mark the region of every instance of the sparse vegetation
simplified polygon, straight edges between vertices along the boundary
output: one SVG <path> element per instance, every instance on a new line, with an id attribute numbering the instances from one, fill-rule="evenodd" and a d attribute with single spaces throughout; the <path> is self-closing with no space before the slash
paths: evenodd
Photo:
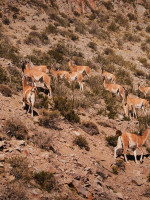
<path id="1" fill-rule="evenodd" d="M 59 129 L 57 126 L 58 121 L 59 117 L 59 112 L 57 111 L 52 111 L 50 112 L 46 112 L 45 111 L 44 116 L 40 117 L 39 124 L 39 125 L 44 127 L 47 128 L 55 129 L 58 130 L 56 129 L 60 130 Z"/>
<path id="2" fill-rule="evenodd" d="M 81 149 L 84 148 L 85 148 L 85 150 L 89 151 L 90 149 L 87 141 L 86 138 L 80 135 L 81 136 L 76 136 L 73 142 L 74 144 L 78 145 Z"/>
<path id="3" fill-rule="evenodd" d="M 115 24 L 117 23 L 113 22 L 106 28 L 110 31 L 111 31 L 115 32 L 119 30 L 119 26 Z"/>
<path id="4" fill-rule="evenodd" d="M 150 33 L 150 26 L 149 24 L 146 28 L 146 32 Z"/>
<path id="5" fill-rule="evenodd" d="M 123 160 L 117 160 L 115 164 L 116 165 L 112 167 L 112 170 L 113 174 L 118 175 L 119 173 L 119 172 L 123 171 L 124 173 L 125 169 L 125 165 Z"/>
<path id="6" fill-rule="evenodd" d="M 12 90 L 6 85 L 4 85 L 0 84 L 0 92 L 4 95 L 2 96 L 8 97 L 12 97 Z"/>
<path id="7" fill-rule="evenodd" d="M 73 101 L 68 99 L 67 97 L 61 97 L 59 96 L 54 98 L 55 105 L 55 109 L 58 109 L 63 116 L 69 121 L 78 123 L 79 121 L 80 123 L 80 119 L 79 117 L 75 112 L 73 109 Z"/>
<path id="8" fill-rule="evenodd" d="M 81 128 L 90 135 L 95 135 L 99 134 L 99 131 L 96 124 L 92 122 L 85 122 L 83 123 Z"/>
<path id="9" fill-rule="evenodd" d="M 34 178 L 37 183 L 38 183 L 41 188 L 42 189 L 43 189 L 49 192 L 55 187 L 56 183 L 56 181 L 54 175 L 52 173 L 44 171 L 42 171 L 34 173 Z"/>
<path id="10" fill-rule="evenodd" d="M 117 144 L 118 136 L 108 136 L 107 135 L 106 140 L 110 146 L 111 146 L 115 147 Z"/>
<path id="11" fill-rule="evenodd" d="M 31 175 L 29 171 L 27 159 L 20 156 L 13 156 L 8 159 L 8 164 L 9 162 L 12 168 L 11 172 L 15 177 L 18 181 L 18 179 L 22 179 L 24 181 L 29 181 L 31 177 Z"/>
<path id="12" fill-rule="evenodd" d="M 11 137 L 13 136 L 17 137 L 15 138 L 21 140 L 27 139 L 28 131 L 26 127 L 23 122 L 18 119 L 10 119 L 8 120 L 7 120 L 5 124 L 5 128 L 7 135 Z"/>
<path id="13" fill-rule="evenodd" d="M 8 78 L 6 70 L 0 65 L 0 84 L 5 83 L 7 83 L 9 80 L 9 78 Z"/>

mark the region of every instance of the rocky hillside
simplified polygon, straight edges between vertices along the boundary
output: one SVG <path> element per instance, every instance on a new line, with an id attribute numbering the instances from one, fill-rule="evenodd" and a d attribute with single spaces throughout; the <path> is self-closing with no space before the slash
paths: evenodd
<path id="1" fill-rule="evenodd" d="M 125 162 L 121 150 L 114 165 L 114 147 L 118 138 L 116 134 L 117 130 L 125 131 L 141 135 L 150 123 L 149 109 L 146 116 L 141 109 L 137 109 L 138 119 L 125 117 L 121 96 L 113 95 L 104 89 L 102 74 L 102 69 L 116 76 L 116 83 L 122 85 L 130 95 L 145 98 L 143 94 L 138 89 L 138 84 L 150 87 L 150 0 L 116 0 L 112 1 L 106 0 L 16 0 L 5 0 L 0 2 L 0 122 L 0 200 L 8 199 L 17 200 L 47 200 L 81 200 L 85 199 L 94 200 L 115 200 L 120 199 L 148 200 L 150 196 L 150 136 L 143 148 L 144 152 L 143 163 L 137 165 L 134 161 L 133 151 L 129 148 L 128 155 L 129 164 Z M 90 67 L 91 71 L 89 76 L 83 73 L 83 91 L 80 91 L 79 85 L 76 80 L 70 84 L 66 79 L 56 79 L 50 74 L 51 79 L 52 97 L 47 96 L 47 90 L 39 84 L 37 90 L 36 100 L 34 110 L 34 117 L 31 117 L 31 113 L 26 113 L 26 108 L 22 107 L 23 96 L 22 91 L 22 74 L 21 65 L 23 60 L 29 60 L 35 65 L 43 65 L 50 66 L 54 70 L 70 70 L 68 62 L 72 60 L 75 65 L 85 65 Z M 150 95 L 146 97 L 150 102 Z M 136 154 L 141 155 L 138 149 Z"/>

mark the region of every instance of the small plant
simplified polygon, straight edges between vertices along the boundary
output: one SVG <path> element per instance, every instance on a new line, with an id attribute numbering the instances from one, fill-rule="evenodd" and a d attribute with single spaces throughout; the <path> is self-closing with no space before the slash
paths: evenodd
<path id="1" fill-rule="evenodd" d="M 55 187 L 56 183 L 56 181 L 54 175 L 52 173 L 44 171 L 42 171 L 34 173 L 34 178 L 36 182 L 40 185 L 41 189 L 43 189 L 49 192 Z"/>
<path id="2" fill-rule="evenodd" d="M 130 13 L 127 14 L 127 15 L 130 21 L 136 21 L 137 19 L 137 18 L 134 14 Z"/>
<path id="3" fill-rule="evenodd" d="M 97 50 L 97 46 L 96 43 L 93 42 L 89 42 L 88 44 L 88 48 L 89 47 L 94 50 L 96 51 Z"/>
<path id="4" fill-rule="evenodd" d="M 106 141 L 107 141 L 109 145 L 115 147 L 117 144 L 118 136 L 108 136 L 107 138 L 106 136 Z"/>
<path id="5" fill-rule="evenodd" d="M 76 137 L 73 142 L 74 144 L 78 145 L 81 149 L 84 148 L 85 148 L 85 150 L 89 151 L 90 150 L 87 140 L 84 138 L 86 137 L 84 137 L 80 135 L 81 136 L 76 136 Z"/>
<path id="6" fill-rule="evenodd" d="M 119 30 L 119 26 L 117 26 L 115 22 L 113 22 L 106 28 L 110 31 L 111 31 L 115 32 Z"/>
<path id="7" fill-rule="evenodd" d="M 146 28 L 146 32 L 150 33 L 150 26 L 149 24 Z"/>
<path id="8" fill-rule="evenodd" d="M 115 22 L 119 24 L 119 25 L 124 27 L 128 27 L 128 20 L 124 18 L 124 16 L 122 14 L 118 14 L 115 19 Z"/>
<path id="9" fill-rule="evenodd" d="M 147 147 L 146 150 L 150 155 L 150 147 Z"/>
<path id="10" fill-rule="evenodd" d="M 106 3 L 105 1 L 103 2 L 104 6 L 108 9 L 106 10 L 112 10 L 114 7 L 111 1 L 107 1 Z"/>
<path id="11" fill-rule="evenodd" d="M 58 52 L 56 51 L 58 50 L 49 50 L 48 53 L 52 59 L 56 60 L 57 63 L 62 63 L 63 59 L 64 61 L 63 54 Z"/>
<path id="12" fill-rule="evenodd" d="M 150 172 L 148 176 L 147 179 L 148 177 L 148 182 L 150 182 Z"/>
<path id="13" fill-rule="evenodd" d="M 95 135 L 99 134 L 99 131 L 96 124 L 92 122 L 84 122 L 82 125 L 82 129 L 90 135 Z"/>
<path id="14" fill-rule="evenodd" d="M 23 122 L 17 119 L 9 119 L 11 120 L 7 120 L 5 124 L 5 129 L 7 133 L 10 137 L 14 136 L 17 138 L 15 139 L 23 140 L 27 138 L 28 132 L 27 128 L 26 127 Z"/>
<path id="15" fill-rule="evenodd" d="M 139 117 L 138 115 L 139 127 L 140 132 L 142 132 L 147 129 L 147 124 L 150 125 L 150 115 L 146 115 L 148 116 L 141 116 Z"/>
<path id="16" fill-rule="evenodd" d="M 80 122 L 80 119 L 78 115 L 74 112 L 73 107 L 73 101 L 69 100 L 67 97 L 63 97 L 59 96 L 55 98 L 54 99 L 55 105 L 55 109 L 58 109 L 63 116 L 69 121 L 77 123 Z"/>
<path id="17" fill-rule="evenodd" d="M 31 26 L 32 31 L 33 30 L 37 30 L 37 29 L 36 25 L 32 25 L 34 26 Z"/>
<path id="18" fill-rule="evenodd" d="M 45 32 L 48 34 L 52 33 L 53 34 L 57 34 L 58 32 L 58 31 L 57 27 L 51 24 L 50 24 L 46 27 Z"/>
<path id="19" fill-rule="evenodd" d="M 59 112 L 56 110 L 57 111 L 47 112 L 45 116 L 40 117 L 39 124 L 40 126 L 44 126 L 46 128 L 57 129 L 55 130 L 59 129 L 56 125 L 57 122 L 59 117 Z"/>
<path id="20" fill-rule="evenodd" d="M 10 88 L 8 86 L 4 85 L 0 85 L 0 92 L 4 95 L 2 96 L 8 97 L 12 97 L 12 92 Z"/>
<path id="21" fill-rule="evenodd" d="M 117 171 L 119 170 L 117 166 L 113 166 L 112 169 L 112 173 L 116 175 L 118 175 L 119 172 Z"/>
<path id="22" fill-rule="evenodd" d="M 113 174 L 118 175 L 119 172 L 121 171 L 125 171 L 125 165 L 123 160 L 117 160 L 115 166 L 112 167 L 112 170 Z"/>
<path id="23" fill-rule="evenodd" d="M 17 181 L 9 183 L 8 182 L 6 183 L 4 188 L 1 190 L 0 199 L 3 200 L 1 199 L 5 200 L 3 199 L 7 200 L 5 199 L 20 200 L 29 200 L 28 196 L 27 198 L 27 193 L 26 189 L 24 185 L 25 184 L 21 182 L 23 181 L 18 180 L 20 181 L 17 180 Z"/>
<path id="24" fill-rule="evenodd" d="M 5 25 L 9 25 L 10 24 L 10 20 L 9 19 L 5 17 L 3 20 L 3 22 Z"/>
<path id="25" fill-rule="evenodd" d="M 6 83 L 10 80 L 9 79 L 6 72 L 4 68 L 2 68 L 1 64 L 0 66 L 0 84 L 5 83 Z"/>
<path id="26" fill-rule="evenodd" d="M 15 177 L 17 179 L 21 179 L 25 181 L 27 181 L 31 178 L 31 174 L 29 172 L 28 163 L 26 159 L 27 158 L 24 158 L 20 156 L 13 156 L 8 159 L 8 164 L 9 162 L 12 168 L 11 172 Z"/>

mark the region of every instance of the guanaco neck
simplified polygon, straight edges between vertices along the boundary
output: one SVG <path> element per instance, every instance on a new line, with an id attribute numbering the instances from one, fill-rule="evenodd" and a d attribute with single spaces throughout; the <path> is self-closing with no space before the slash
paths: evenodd
<path id="1" fill-rule="evenodd" d="M 150 132 L 150 128 L 149 128 L 147 129 L 146 129 L 142 136 L 141 135 L 142 138 L 142 142 L 143 140 L 142 144 L 144 144 L 146 141 L 148 137 Z"/>

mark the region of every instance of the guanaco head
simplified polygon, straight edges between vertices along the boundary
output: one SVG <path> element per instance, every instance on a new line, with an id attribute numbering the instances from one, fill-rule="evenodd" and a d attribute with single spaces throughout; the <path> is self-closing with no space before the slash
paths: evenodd
<path id="1" fill-rule="evenodd" d="M 118 137 L 122 135 L 122 132 L 120 130 L 116 130 L 116 136 Z"/>

